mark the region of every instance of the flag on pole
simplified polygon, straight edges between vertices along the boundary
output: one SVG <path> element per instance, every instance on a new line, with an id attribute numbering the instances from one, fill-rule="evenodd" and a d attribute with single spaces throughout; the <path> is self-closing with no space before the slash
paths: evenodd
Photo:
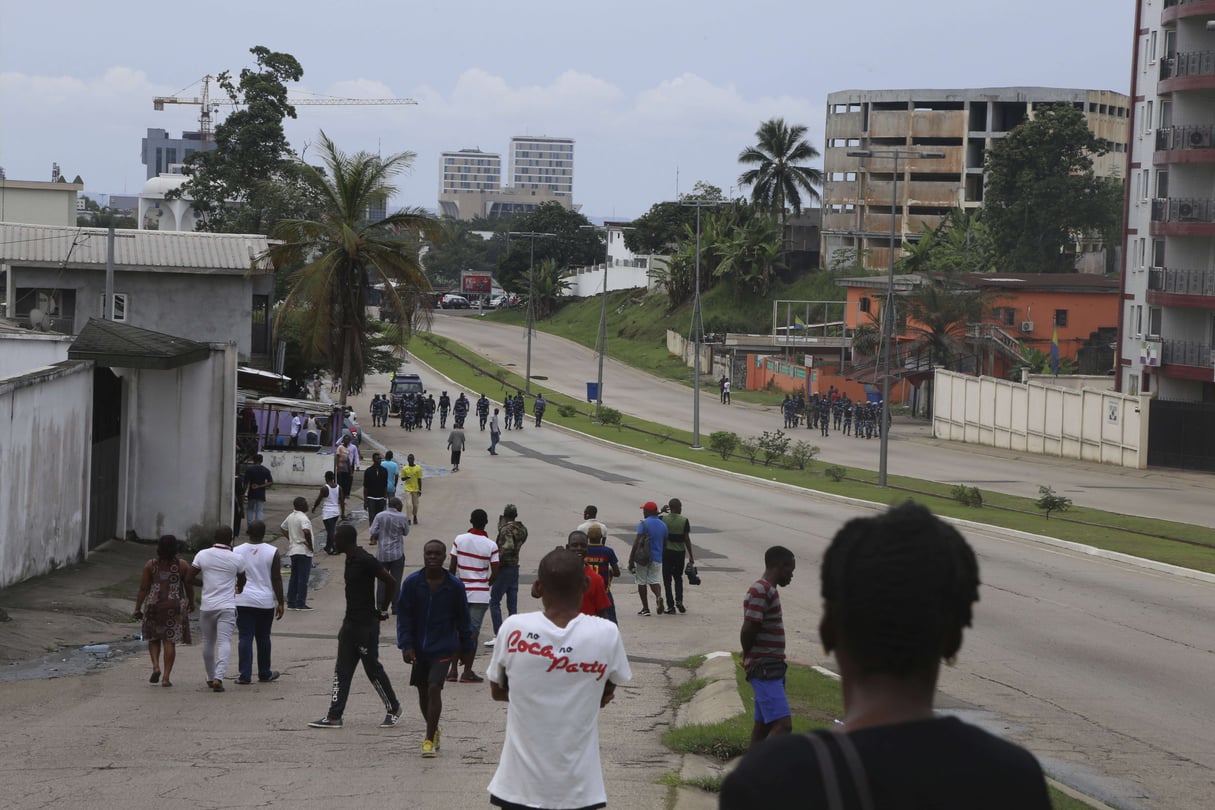
<path id="1" fill-rule="evenodd" d="M 794 318 L 795 324 L 798 328 L 803 330 L 806 328 L 806 324 L 800 316 L 795 315 Z"/>
<path id="2" fill-rule="evenodd" d="M 1053 376 L 1058 376 L 1059 360 L 1059 341 L 1057 323 L 1054 328 L 1050 350 L 1051 372 Z"/>

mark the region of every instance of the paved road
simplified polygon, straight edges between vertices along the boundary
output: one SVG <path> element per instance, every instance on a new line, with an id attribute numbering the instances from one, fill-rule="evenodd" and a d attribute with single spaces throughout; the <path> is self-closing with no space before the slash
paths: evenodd
<path id="1" fill-rule="evenodd" d="M 51 807 L 88 799 L 93 807 L 135 810 L 187 802 L 201 808 L 265 805 L 324 808 L 406 802 L 440 809 L 483 805 L 503 731 L 504 707 L 490 701 L 486 689 L 456 687 L 448 694 L 443 755 L 434 761 L 418 758 L 419 720 L 410 707 L 400 728 L 375 729 L 382 712 L 364 677 L 357 673 L 345 730 L 312 732 L 303 725 L 324 710 L 342 599 L 337 558 L 322 560 L 328 581 L 314 596 L 314 613 L 290 613 L 276 628 L 275 665 L 286 673 L 275 685 L 231 688 L 221 696 L 204 689 L 197 646 L 182 649 L 173 690 L 148 686 L 143 655 L 87 677 L 6 683 L 0 691 L 0 713 L 8 719 L 0 748 L 6 807 Z M 942 673 L 943 704 L 1028 745 L 1055 775 L 1123 808 L 1198 807 L 1207 801 L 1215 771 L 1215 732 L 1208 674 L 1215 670 L 1212 587 L 985 531 L 969 532 L 983 570 L 982 601 L 957 666 Z M 666 792 L 654 782 L 676 763 L 658 741 L 671 719 L 667 706 L 668 663 L 695 653 L 736 647 L 740 597 L 762 567 L 762 551 L 778 539 L 799 554 L 798 575 L 783 597 L 792 656 L 828 666 L 817 640 L 819 559 L 830 537 L 843 521 L 867 508 L 650 459 L 551 429 L 506 433 L 499 458 L 484 455 L 475 425 L 460 473 L 445 473 L 444 433 L 407 433 L 394 427 L 371 432 L 400 454 L 412 452 L 437 472 L 425 485 L 420 527 L 407 543 L 411 570 L 425 538 L 449 538 L 465 528 L 468 509 L 481 505 L 493 514 L 512 501 L 531 530 L 523 564 L 533 566 L 545 550 L 563 541 L 587 502 L 598 503 L 618 553 L 625 553 L 642 502 L 680 496 L 692 521 L 704 584 L 687 595 L 688 615 L 638 618 L 627 579 L 617 585 L 622 629 L 638 678 L 603 715 L 603 748 L 610 804 L 658 810 Z M 399 691 L 405 694 L 405 669 L 387 639 L 382 651 Z"/>
<path id="2" fill-rule="evenodd" d="M 1127 470 L 1111 466 L 1028 455 L 934 439 L 925 421 L 898 421 L 890 437 L 889 472 L 1036 498 L 1039 485 L 1047 484 L 1082 506 L 1215 527 L 1215 475 L 1157 470 Z M 609 358 L 605 363 L 605 403 L 621 411 L 691 431 L 692 427 L 692 390 L 686 386 L 655 377 Z M 524 329 L 478 318 L 437 313 L 432 326 L 433 333 L 455 339 L 522 375 L 527 361 Z M 541 385 L 578 398 L 585 398 L 585 381 L 595 379 L 598 355 L 577 343 L 538 331 L 533 338 L 533 376 L 547 377 Z M 701 395 L 702 444 L 713 430 L 732 430 L 743 437 L 781 428 L 783 421 L 776 408 L 739 403 L 721 405 L 714 394 Z M 821 460 L 867 469 L 878 469 L 878 441 L 857 440 L 837 434 L 822 439 L 815 431 L 799 430 L 809 441 L 822 447 Z"/>

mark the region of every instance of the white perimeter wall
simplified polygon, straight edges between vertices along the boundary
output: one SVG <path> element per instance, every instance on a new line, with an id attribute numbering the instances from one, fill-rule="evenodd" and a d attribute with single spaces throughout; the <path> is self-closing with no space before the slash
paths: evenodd
<path id="1" fill-rule="evenodd" d="M 0 333 L 0 379 L 21 374 L 34 369 L 52 365 L 67 360 L 67 353 L 74 339 L 69 335 L 31 331 L 27 332 Z"/>
<path id="2" fill-rule="evenodd" d="M 69 361 L 0 380 L 0 468 L 4 477 L 0 489 L 0 588 L 81 560 L 86 556 L 91 451 L 93 363 Z"/>
<path id="3" fill-rule="evenodd" d="M 594 267 L 576 269 L 573 274 L 564 278 L 571 284 L 564 294 L 568 296 L 589 297 L 600 295 L 603 290 L 604 265 L 600 264 Z M 608 292 L 613 291 L 638 288 L 646 288 L 650 285 L 649 270 L 644 268 L 611 266 L 607 272 Z"/>
<path id="4" fill-rule="evenodd" d="M 1023 384 L 990 377 L 974 377 L 940 370 L 936 371 L 933 398 L 933 428 L 935 437 L 1039 454 L 1103 462 L 1142 470 L 1147 464 L 1147 415 L 1149 396 L 1129 396 L 1111 391 L 1086 389 L 1075 391 L 1038 383 Z"/>
<path id="5" fill-rule="evenodd" d="M 155 538 L 169 533 L 183 540 L 199 534 L 209 541 L 215 526 L 232 524 L 235 465 L 236 381 L 237 354 L 235 345 L 213 343 L 209 359 L 172 370 L 113 369 L 124 381 L 123 437 L 118 531 L 121 536 L 132 530 L 141 538 Z"/>

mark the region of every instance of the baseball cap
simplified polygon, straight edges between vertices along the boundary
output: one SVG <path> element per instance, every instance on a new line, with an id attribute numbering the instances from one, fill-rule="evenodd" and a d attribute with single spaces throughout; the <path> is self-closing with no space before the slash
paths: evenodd
<path id="1" fill-rule="evenodd" d="M 657 511 L 658 507 L 656 503 L 652 501 L 649 501 L 642 505 L 640 508 L 644 511 L 650 510 Z"/>

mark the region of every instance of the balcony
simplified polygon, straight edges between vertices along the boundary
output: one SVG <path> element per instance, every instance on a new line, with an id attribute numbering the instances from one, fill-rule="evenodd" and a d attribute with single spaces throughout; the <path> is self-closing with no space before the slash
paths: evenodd
<path id="1" fill-rule="evenodd" d="M 1209 125 L 1177 126 L 1162 128 L 1157 130 L 1153 163 L 1157 165 L 1172 164 L 1207 163 L 1215 162 L 1215 126 Z"/>
<path id="2" fill-rule="evenodd" d="M 1205 198 L 1166 198 L 1152 200 L 1150 231 L 1152 235 L 1177 236 L 1215 236 L 1215 199 Z"/>
<path id="3" fill-rule="evenodd" d="M 1207 17 L 1215 15 L 1215 0 L 1164 0 L 1161 22 L 1167 24 L 1180 19 L 1192 17 Z"/>
<path id="4" fill-rule="evenodd" d="M 1160 81 L 1158 89 L 1160 93 L 1200 89 L 1215 89 L 1215 51 L 1194 51 L 1175 54 L 1160 61 Z"/>
<path id="5" fill-rule="evenodd" d="M 1147 302 L 1157 305 L 1208 309 L 1215 308 L 1215 269 L 1152 268 L 1149 272 L 1148 283 Z"/>
<path id="6" fill-rule="evenodd" d="M 1215 363 L 1210 344 L 1174 339 L 1163 339 L 1161 349 L 1162 373 L 1170 377 L 1184 379 L 1211 380 Z"/>

